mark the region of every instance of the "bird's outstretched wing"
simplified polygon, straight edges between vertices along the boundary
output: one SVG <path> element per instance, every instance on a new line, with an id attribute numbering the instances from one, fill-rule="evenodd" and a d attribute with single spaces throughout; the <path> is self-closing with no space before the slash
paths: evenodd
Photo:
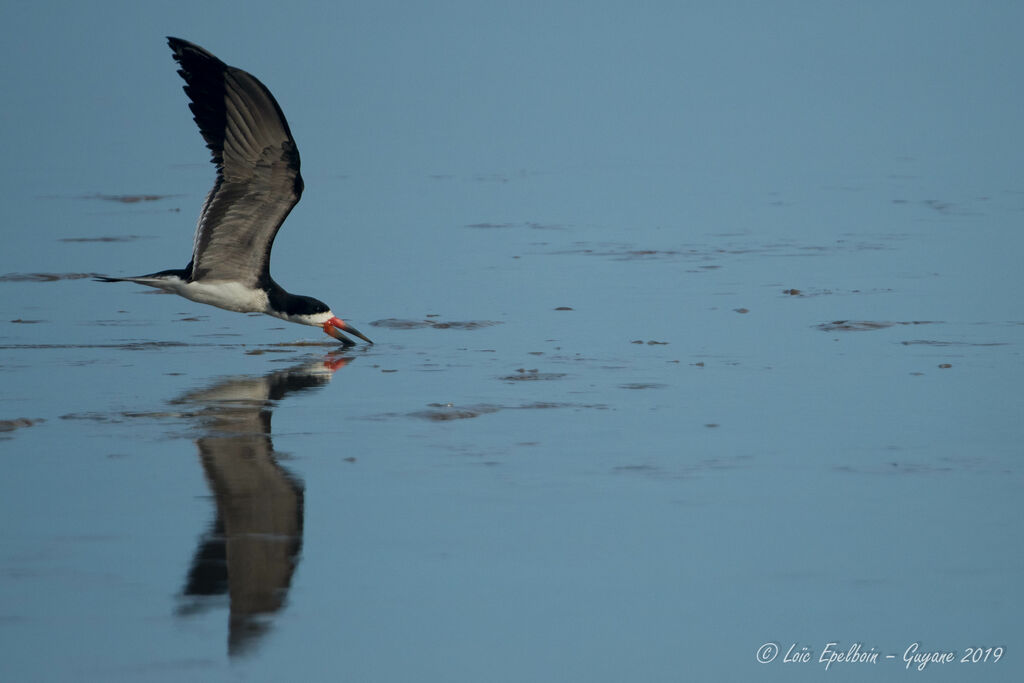
<path id="1" fill-rule="evenodd" d="M 244 71 L 227 65 L 202 48 L 181 39 L 169 37 L 168 42 L 180 67 L 178 72 L 186 82 L 184 90 L 191 100 L 190 108 L 209 149 L 217 169 L 216 180 L 203 205 L 196 228 L 190 274 L 192 280 L 232 280 L 251 286 L 265 285 L 269 278 L 269 260 L 274 239 L 283 222 L 300 197 L 303 189 L 299 154 L 282 111 L 269 90 L 256 78 Z"/>

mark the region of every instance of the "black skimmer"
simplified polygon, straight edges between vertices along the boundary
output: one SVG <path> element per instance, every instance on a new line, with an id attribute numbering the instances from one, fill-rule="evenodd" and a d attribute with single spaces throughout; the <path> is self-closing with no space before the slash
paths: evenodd
<path id="1" fill-rule="evenodd" d="M 134 277 L 96 277 L 103 282 L 127 281 L 158 288 L 198 302 L 233 311 L 264 313 L 286 321 L 320 327 L 347 347 L 355 343 L 342 333 L 349 333 L 371 344 L 371 340 L 335 315 L 327 305 L 317 299 L 288 293 L 272 279 L 269 268 L 271 251 L 276 234 L 303 192 L 299 153 L 281 109 L 272 94 L 257 78 L 242 70 L 229 66 L 202 48 L 179 38 L 167 37 L 185 83 L 184 90 L 191 100 L 189 105 L 217 169 L 216 180 L 201 209 L 194 237 L 192 259 L 184 269 L 172 269 Z"/>

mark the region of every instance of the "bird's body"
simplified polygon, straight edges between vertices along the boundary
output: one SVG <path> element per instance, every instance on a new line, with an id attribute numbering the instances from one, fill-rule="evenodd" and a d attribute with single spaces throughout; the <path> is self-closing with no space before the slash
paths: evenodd
<path id="1" fill-rule="evenodd" d="M 217 178 L 202 207 L 195 232 L 192 259 L 184 269 L 166 270 L 142 276 L 98 279 L 108 282 L 128 281 L 165 290 L 191 300 L 232 311 L 264 313 L 291 322 L 322 327 L 325 332 L 347 345 L 352 344 L 342 330 L 373 343 L 350 325 L 336 317 L 325 303 L 310 297 L 289 294 L 270 277 L 270 254 L 276 234 L 303 192 L 299 154 L 282 111 L 270 91 L 251 74 L 227 65 L 200 47 L 178 38 L 167 38 L 191 101 L 190 108 L 210 151 L 217 170 Z"/>
<path id="2" fill-rule="evenodd" d="M 245 313 L 257 312 L 272 315 L 276 313 L 269 308 L 269 298 L 264 290 L 247 286 L 237 281 L 225 280 L 189 280 L 185 275 L 185 271 L 166 271 L 152 275 L 117 279 L 159 288 L 197 302 L 236 312 Z"/>

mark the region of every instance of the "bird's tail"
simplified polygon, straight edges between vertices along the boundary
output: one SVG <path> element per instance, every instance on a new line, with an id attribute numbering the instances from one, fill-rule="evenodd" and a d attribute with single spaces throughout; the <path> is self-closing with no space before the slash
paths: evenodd
<path id="1" fill-rule="evenodd" d="M 177 293 L 180 286 L 184 283 L 182 279 L 176 275 L 170 275 L 163 273 L 156 273 L 150 275 L 123 277 L 110 277 L 98 275 L 94 276 L 94 281 L 107 283 L 116 282 L 130 282 L 171 292 Z"/>
<path id="2" fill-rule="evenodd" d="M 183 284 L 187 279 L 189 274 L 187 270 L 166 270 L 160 272 L 137 276 L 117 277 L 111 277 L 95 274 L 93 280 L 100 282 L 130 282 L 172 291 L 179 285 Z"/>

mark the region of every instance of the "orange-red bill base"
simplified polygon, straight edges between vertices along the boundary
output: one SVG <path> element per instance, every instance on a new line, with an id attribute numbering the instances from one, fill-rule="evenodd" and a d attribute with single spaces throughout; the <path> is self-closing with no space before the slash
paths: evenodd
<path id="1" fill-rule="evenodd" d="M 345 336 L 342 331 L 347 332 L 365 341 L 370 344 L 374 344 L 371 340 L 352 326 L 337 317 L 334 317 L 324 323 L 323 328 L 325 333 L 339 340 L 346 346 L 350 346 L 356 344 L 352 340 Z"/>

